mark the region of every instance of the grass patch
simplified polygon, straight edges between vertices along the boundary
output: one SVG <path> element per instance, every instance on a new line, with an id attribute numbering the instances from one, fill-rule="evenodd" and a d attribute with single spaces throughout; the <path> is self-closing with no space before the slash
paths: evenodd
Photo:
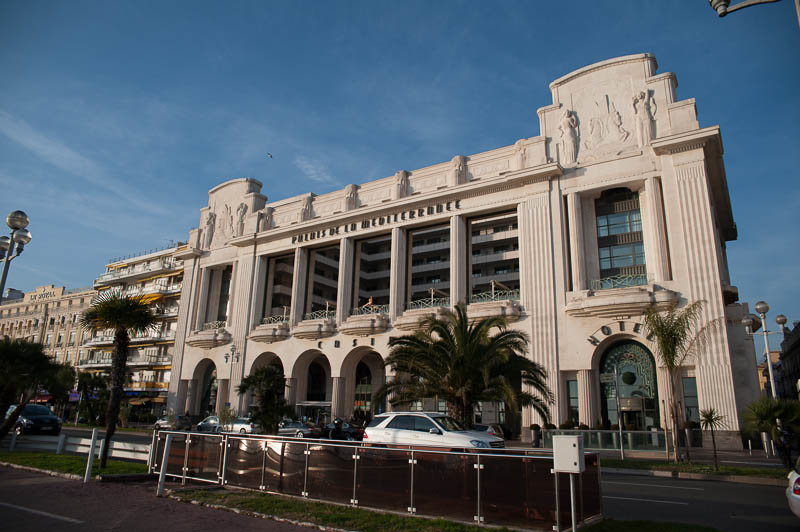
<path id="1" fill-rule="evenodd" d="M 488 527 L 481 527 L 440 519 L 432 519 L 381 513 L 369 510 L 296 499 L 272 494 L 213 489 L 211 490 L 188 490 L 175 492 L 175 496 L 185 501 L 195 500 L 207 504 L 212 504 L 322 525 L 364 532 L 485 532 Z M 624 521 L 608 520 L 583 529 L 589 532 L 639 532 L 643 530 L 650 532 L 720 532 L 712 528 L 692 525 L 643 521 Z M 492 529 L 494 530 L 510 532 L 508 528 Z"/>
<path id="2" fill-rule="evenodd" d="M 717 475 L 731 475 L 783 479 L 787 478 L 788 470 L 781 467 L 745 467 L 720 465 L 719 472 L 715 471 L 712 464 L 699 464 L 684 462 L 675 463 L 657 460 L 628 459 L 624 460 L 605 458 L 601 458 L 600 462 L 602 467 L 651 470 L 694 473 Z"/>
<path id="3" fill-rule="evenodd" d="M 619 521 L 610 519 L 582 529 L 587 532 L 638 532 L 645 530 L 648 532 L 720 532 L 716 529 L 704 526 L 687 524 L 654 522 L 652 521 Z"/>
<path id="4" fill-rule="evenodd" d="M 86 470 L 87 456 L 68 455 L 37 452 L 16 452 L 0 452 L 0 461 L 57 472 L 84 475 Z M 92 474 L 96 475 L 101 473 L 108 474 L 139 474 L 148 472 L 147 464 L 136 462 L 131 462 L 109 459 L 106 468 L 102 470 L 99 469 L 99 459 L 94 459 Z"/>
<path id="5" fill-rule="evenodd" d="M 95 428 L 99 429 L 99 432 L 105 433 L 105 426 L 100 426 L 80 423 L 76 425 L 72 423 L 64 423 L 61 429 L 86 429 L 91 430 Z M 132 432 L 153 433 L 153 425 L 143 427 L 117 427 L 115 432 Z"/>

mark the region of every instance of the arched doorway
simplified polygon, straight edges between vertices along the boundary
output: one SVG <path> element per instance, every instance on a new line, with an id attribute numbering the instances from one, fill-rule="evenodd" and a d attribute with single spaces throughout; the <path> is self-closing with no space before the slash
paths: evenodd
<path id="1" fill-rule="evenodd" d="M 281 374 L 285 374 L 283 364 L 278 355 L 272 352 L 263 352 L 256 357 L 251 366 L 248 375 L 252 375 L 262 368 L 270 366 L 274 366 L 278 368 Z M 256 400 L 255 395 L 252 391 L 248 391 L 240 400 L 240 414 L 248 417 L 256 406 Z"/>
<path id="2" fill-rule="evenodd" d="M 292 379 L 296 386 L 296 411 L 298 416 L 305 420 L 320 424 L 327 424 L 331 418 L 332 387 L 331 366 L 327 356 L 316 350 L 311 350 L 302 354 L 295 363 L 292 369 Z"/>
<path id="3" fill-rule="evenodd" d="M 210 362 L 203 373 L 200 382 L 200 393 L 199 412 L 201 416 L 207 416 L 215 412 L 216 408 L 218 389 L 218 385 L 216 367 L 214 363 Z"/>
<path id="4" fill-rule="evenodd" d="M 622 427 L 627 430 L 647 430 L 660 425 L 656 368 L 654 359 L 649 350 L 639 343 L 631 341 L 623 341 L 610 346 L 602 356 L 599 367 L 600 373 L 601 413 L 604 424 L 608 426 L 620 423 L 617 412 L 618 406 L 622 417 Z M 619 404 L 617 400 L 614 379 L 615 369 L 618 373 Z"/>

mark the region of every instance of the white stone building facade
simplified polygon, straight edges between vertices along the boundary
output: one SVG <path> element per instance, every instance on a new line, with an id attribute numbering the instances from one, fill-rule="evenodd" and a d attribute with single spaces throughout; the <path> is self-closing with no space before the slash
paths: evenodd
<path id="1" fill-rule="evenodd" d="M 747 338 L 740 321 L 747 311 L 729 277 L 725 245 L 736 237 L 717 126 L 699 128 L 694 100 L 676 100 L 677 80 L 671 72 L 658 74 L 654 56 L 643 54 L 606 60 L 573 72 L 551 83 L 553 103 L 538 110 L 540 134 L 501 148 L 410 171 L 321 195 L 308 194 L 268 203 L 258 180 L 236 179 L 212 188 L 198 228 L 190 231 L 188 247 L 176 254 L 185 266 L 168 404 L 178 413 L 203 414 L 228 403 L 240 413 L 248 410 L 248 399 L 234 393 L 240 380 L 262 364 L 281 364 L 287 379 L 287 398 L 302 414 L 344 416 L 371 407 L 371 395 L 385 379 L 388 338 L 413 331 L 421 318 L 463 300 L 471 316 L 502 315 L 532 338 L 528 356 L 546 367 L 553 394 L 552 419 L 556 424 L 569 419 L 591 426 L 618 423 L 613 393 L 599 378 L 617 366 L 622 376 L 623 425 L 643 429 L 670 426 L 663 406 L 669 402 L 668 376 L 652 357 L 652 343 L 641 334 L 642 315 L 650 305 L 665 309 L 704 299 L 703 321 L 723 317 L 727 325 L 714 336 L 707 350 L 684 366 L 677 392 L 691 418 L 699 408 L 714 407 L 724 415 L 727 430 L 739 431 L 742 410 L 758 395 L 752 340 Z M 527 409 L 522 412 L 522 427 L 540 421 Z"/>

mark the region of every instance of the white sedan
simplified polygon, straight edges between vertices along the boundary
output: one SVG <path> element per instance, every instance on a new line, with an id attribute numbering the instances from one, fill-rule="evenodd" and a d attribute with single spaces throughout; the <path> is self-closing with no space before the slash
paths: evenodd
<path id="1" fill-rule="evenodd" d="M 800 458 L 797 459 L 794 470 L 791 471 L 788 476 L 789 482 L 786 493 L 788 504 L 791 510 L 796 516 L 800 517 L 800 473 L 797 472 L 800 470 Z"/>

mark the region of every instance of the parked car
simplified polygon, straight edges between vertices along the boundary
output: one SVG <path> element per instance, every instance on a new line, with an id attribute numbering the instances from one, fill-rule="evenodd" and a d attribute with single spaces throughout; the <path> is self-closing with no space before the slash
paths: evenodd
<path id="1" fill-rule="evenodd" d="M 332 422 L 325 426 L 324 437 L 329 439 L 353 441 L 362 441 L 364 430 L 356 427 L 346 422 L 340 422 L 340 426 L 337 430 L 337 422 Z"/>
<path id="2" fill-rule="evenodd" d="M 323 436 L 323 431 L 317 427 L 300 421 L 284 420 L 279 425 L 279 429 L 278 434 L 282 436 L 287 436 L 299 438 L 319 438 Z"/>
<path id="3" fill-rule="evenodd" d="M 197 428 L 197 432 L 209 432 L 216 433 L 222 431 L 222 427 L 217 416 L 209 416 L 204 419 L 198 423 Z"/>
<path id="4" fill-rule="evenodd" d="M 472 426 L 472 430 L 479 432 L 486 432 L 491 435 L 496 436 L 500 438 L 506 439 L 505 433 L 501 425 L 497 424 L 476 424 Z"/>
<path id="5" fill-rule="evenodd" d="M 154 430 L 191 430 L 192 426 L 191 419 L 187 416 L 176 416 L 174 425 L 170 420 L 170 416 L 163 416 L 156 421 L 154 425 Z"/>
<path id="6" fill-rule="evenodd" d="M 794 514 L 798 517 L 800 517 L 800 457 L 799 457 L 793 470 L 788 474 L 788 486 L 786 490 L 786 495 L 789 507 Z"/>
<path id="7" fill-rule="evenodd" d="M 259 431 L 259 427 L 256 423 L 252 422 L 249 418 L 240 417 L 235 419 L 229 431 L 232 432 L 236 432 L 244 434 L 247 433 L 255 433 Z M 228 431 L 226 426 L 226 431 Z"/>
<path id="8" fill-rule="evenodd" d="M 389 412 L 375 417 L 365 430 L 363 437 L 364 442 L 398 445 L 427 446 L 440 446 L 454 448 L 503 448 L 505 444 L 503 439 L 484 432 L 466 430 L 459 422 L 444 414 L 433 412 Z"/>
<path id="9" fill-rule="evenodd" d="M 17 434 L 30 433 L 42 433 L 58 435 L 61 431 L 62 423 L 60 419 L 52 413 L 49 407 L 42 405 L 28 404 L 24 406 L 23 410 L 15 424 L 14 429 Z M 12 405 L 8 410 L 5 417 L 8 418 L 14 411 L 18 405 Z"/>

